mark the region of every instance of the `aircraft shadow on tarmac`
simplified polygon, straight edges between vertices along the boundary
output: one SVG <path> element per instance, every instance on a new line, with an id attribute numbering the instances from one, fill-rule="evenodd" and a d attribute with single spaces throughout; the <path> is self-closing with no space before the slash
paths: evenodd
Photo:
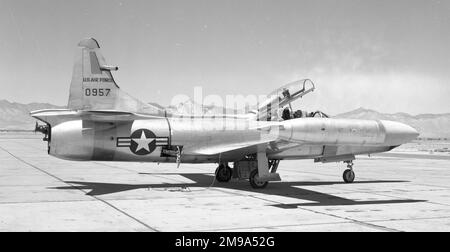
<path id="1" fill-rule="evenodd" d="M 344 182 L 328 181 L 306 182 L 280 182 L 272 183 L 265 189 L 255 189 L 251 188 L 247 181 L 231 181 L 227 183 L 216 182 L 211 186 L 213 177 L 209 174 L 177 174 L 195 182 L 193 183 L 136 184 L 125 184 L 105 183 L 74 181 L 64 181 L 72 186 L 56 187 L 51 189 L 74 190 L 90 191 L 85 195 L 97 196 L 138 189 L 167 189 L 180 187 L 181 188 L 205 188 L 205 187 L 230 189 L 242 191 L 253 192 L 269 195 L 273 195 L 298 199 L 304 201 L 310 201 L 309 203 L 283 204 L 277 204 L 271 205 L 276 207 L 289 209 L 290 208 L 296 208 L 300 206 L 330 206 L 353 205 L 388 204 L 409 203 L 424 202 L 424 200 L 401 199 L 385 200 L 376 200 L 362 201 L 354 200 L 301 188 L 301 186 L 319 186 L 339 184 L 345 184 Z M 374 181 L 357 181 L 352 184 L 397 183 L 405 183 L 410 181 L 392 180 L 376 180 Z M 173 173 L 165 174 L 143 173 L 139 175 L 170 175 Z"/>

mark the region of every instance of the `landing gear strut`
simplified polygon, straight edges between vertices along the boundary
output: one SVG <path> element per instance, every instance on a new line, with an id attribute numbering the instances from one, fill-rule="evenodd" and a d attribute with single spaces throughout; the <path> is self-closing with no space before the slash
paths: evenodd
<path id="1" fill-rule="evenodd" d="M 255 189 L 263 189 L 267 186 L 269 181 L 279 181 L 281 180 L 278 174 L 276 173 L 280 160 L 269 160 L 271 161 L 266 161 L 268 164 L 268 168 L 264 168 L 267 169 L 266 177 L 261 178 L 259 175 L 259 166 L 258 168 L 251 171 L 249 177 L 249 181 L 251 186 Z"/>
<path id="2" fill-rule="evenodd" d="M 215 171 L 217 181 L 222 182 L 228 182 L 231 180 L 232 174 L 232 169 L 226 164 L 220 164 L 218 168 L 216 169 L 216 173 Z"/>
<path id="3" fill-rule="evenodd" d="M 343 174 L 343 179 L 345 183 L 351 183 L 353 182 L 355 178 L 355 174 L 353 170 L 353 161 L 351 160 L 349 161 L 344 161 L 344 163 L 347 163 L 347 168 L 349 168 L 345 170 Z"/>
<path id="4" fill-rule="evenodd" d="M 268 181 L 260 181 L 259 178 L 258 173 L 258 169 L 255 169 L 250 173 L 249 177 L 249 181 L 251 186 L 255 189 L 263 189 L 268 185 Z"/>

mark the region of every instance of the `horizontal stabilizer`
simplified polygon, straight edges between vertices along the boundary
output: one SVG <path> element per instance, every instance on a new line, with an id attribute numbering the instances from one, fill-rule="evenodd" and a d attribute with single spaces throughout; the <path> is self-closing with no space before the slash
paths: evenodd
<path id="1" fill-rule="evenodd" d="M 49 109 L 45 110 L 32 111 L 30 115 L 35 118 L 51 125 L 55 125 L 66 121 L 84 119 L 82 120 L 101 121 L 126 121 L 142 119 L 152 119 L 158 117 L 145 114 L 139 114 L 130 112 L 122 111 L 103 110 L 95 111 L 77 111 L 65 109 Z"/>

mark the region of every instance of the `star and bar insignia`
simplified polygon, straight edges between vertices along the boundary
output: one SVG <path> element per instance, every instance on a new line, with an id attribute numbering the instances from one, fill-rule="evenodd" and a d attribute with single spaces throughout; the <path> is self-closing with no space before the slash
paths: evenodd
<path id="1" fill-rule="evenodd" d="M 164 146 L 168 145 L 168 137 L 158 137 L 151 131 L 147 129 L 138 129 L 132 133 L 130 137 L 118 137 L 116 147 L 129 147 L 131 152 L 137 155 L 146 155 L 151 153 L 155 150 L 157 146 Z"/>

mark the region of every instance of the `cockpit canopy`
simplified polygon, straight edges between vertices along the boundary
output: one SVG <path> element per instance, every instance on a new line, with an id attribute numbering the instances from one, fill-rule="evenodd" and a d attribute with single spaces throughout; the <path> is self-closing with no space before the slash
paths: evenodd
<path id="1" fill-rule="evenodd" d="M 327 115 L 319 111 L 310 113 L 300 110 L 292 111 L 291 103 L 309 93 L 314 91 L 315 87 L 314 83 L 309 79 L 303 79 L 301 80 L 295 81 L 287 84 L 275 90 L 268 95 L 266 100 L 259 106 L 258 111 L 258 116 L 259 120 L 285 120 L 294 118 L 309 117 L 328 117 Z"/>
<path id="2" fill-rule="evenodd" d="M 267 101 L 263 102 L 260 108 L 268 105 L 270 103 L 272 107 L 274 106 L 283 107 L 288 104 L 298 99 L 311 92 L 315 89 L 314 83 L 308 79 L 304 79 L 289 83 L 275 90 L 268 95 L 267 96 Z"/>

